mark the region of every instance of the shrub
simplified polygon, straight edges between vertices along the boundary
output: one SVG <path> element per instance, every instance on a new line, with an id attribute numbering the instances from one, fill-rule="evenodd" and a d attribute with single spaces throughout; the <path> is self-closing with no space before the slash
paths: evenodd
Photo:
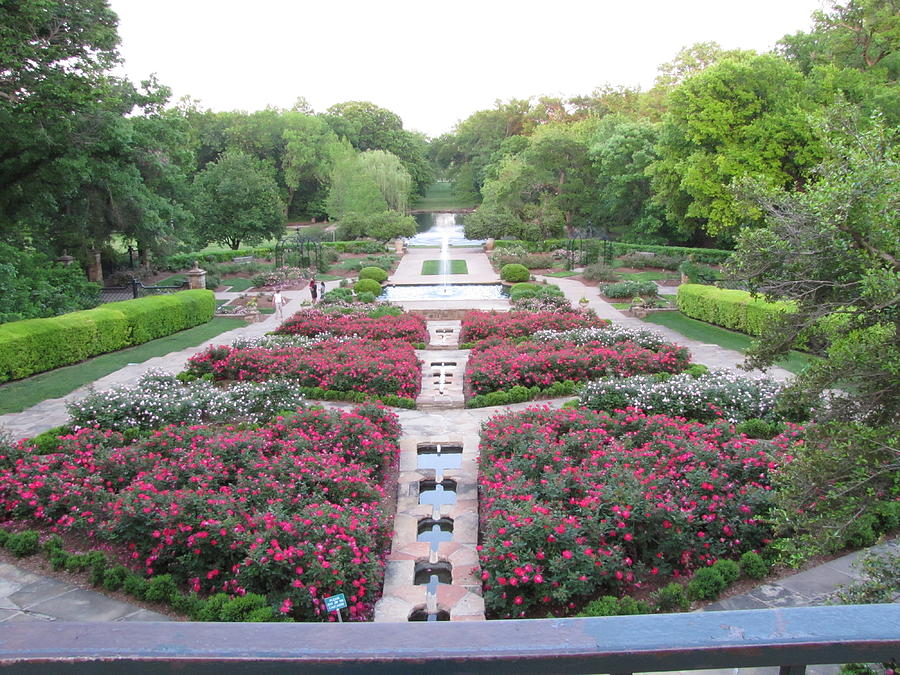
<path id="1" fill-rule="evenodd" d="M 682 275 L 688 279 L 688 283 L 693 284 L 712 284 L 721 278 L 722 274 L 716 269 L 706 265 L 702 265 L 689 260 L 685 260 L 677 268 Z"/>
<path id="2" fill-rule="evenodd" d="M 140 575 L 133 573 L 129 573 L 124 579 L 122 583 L 122 590 L 133 597 L 141 600 L 145 599 L 149 584 L 148 580 Z"/>
<path id="3" fill-rule="evenodd" d="M 146 600 L 153 602 L 169 603 L 172 597 L 178 593 L 178 589 L 171 574 L 162 574 L 151 577 L 148 581 L 144 596 Z"/>
<path id="4" fill-rule="evenodd" d="M 715 600 L 727 585 L 718 570 L 711 567 L 697 569 L 687 586 L 687 593 L 689 598 L 693 600 Z"/>
<path id="5" fill-rule="evenodd" d="M 517 617 L 550 604 L 574 607 L 582 598 L 616 594 L 649 580 L 684 575 L 688 569 L 708 565 L 719 558 L 759 547 L 772 536 L 765 518 L 773 503 L 768 474 L 780 460 L 771 446 L 733 436 L 727 424 L 702 425 L 660 415 L 648 416 L 632 410 L 612 415 L 581 410 L 532 409 L 494 416 L 482 426 L 479 465 L 481 529 L 479 550 L 486 607 L 493 617 Z M 703 518 L 696 517 L 698 505 L 703 504 Z"/>
<path id="6" fill-rule="evenodd" d="M 362 292 L 358 293 L 357 298 L 358 302 L 363 303 L 371 303 L 375 302 L 376 298 L 375 294 L 367 291 Z"/>
<path id="7" fill-rule="evenodd" d="M 593 281 L 601 281 L 612 282 L 619 281 L 622 277 L 613 268 L 601 262 L 597 262 L 585 267 L 582 274 L 585 279 Z"/>
<path id="8" fill-rule="evenodd" d="M 763 420 L 758 418 L 750 418 L 736 425 L 735 430 L 737 433 L 741 433 L 753 438 L 769 440 L 783 431 L 783 425 L 776 422 Z"/>
<path id="9" fill-rule="evenodd" d="M 358 295 L 365 292 L 373 294 L 376 297 L 382 293 L 382 287 L 378 282 L 371 279 L 361 279 L 355 283 L 353 288 L 355 293 Z"/>
<path id="10" fill-rule="evenodd" d="M 117 565 L 107 569 L 104 574 L 102 584 L 105 589 L 112 591 L 116 591 L 121 589 L 127 577 L 133 576 L 129 569 L 121 565 Z"/>
<path id="11" fill-rule="evenodd" d="M 727 586 L 729 586 L 737 581 L 740 577 L 741 572 L 738 563 L 732 560 L 724 559 L 720 559 L 715 562 L 712 567 L 714 569 L 718 572 Z"/>
<path id="12" fill-rule="evenodd" d="M 638 252 L 633 252 L 625 255 L 619 259 L 623 266 L 639 269 L 648 268 L 655 268 L 671 270 L 676 270 L 685 260 L 684 256 L 677 255 L 655 254 L 651 256 L 645 255 Z"/>
<path id="13" fill-rule="evenodd" d="M 379 285 L 385 282 L 388 278 L 387 272 L 379 267 L 370 266 L 368 267 L 363 267 L 359 272 L 359 279 L 371 279 L 378 283 Z"/>
<path id="14" fill-rule="evenodd" d="M 500 275 L 502 280 L 510 283 L 523 282 L 530 280 L 530 272 L 525 266 L 517 263 L 510 263 L 505 265 L 501 268 Z"/>
<path id="15" fill-rule="evenodd" d="M 6 539 L 5 546 L 10 553 L 16 557 L 24 557 L 32 555 L 38 552 L 39 548 L 39 533 L 33 530 L 25 530 L 21 532 L 9 534 Z"/>
<path id="16" fill-rule="evenodd" d="M 746 551 L 740 558 L 739 563 L 741 573 L 745 576 L 754 579 L 763 579 L 768 575 L 770 570 L 769 566 L 758 553 L 751 551 Z"/>
<path id="17" fill-rule="evenodd" d="M 648 296 L 655 297 L 658 293 L 658 289 L 655 283 L 650 281 L 642 281 L 629 280 L 616 283 L 601 285 L 601 292 L 606 296 L 613 299 L 630 298 L 637 296 Z"/>
<path id="18" fill-rule="evenodd" d="M 686 594 L 684 586 L 676 582 L 672 582 L 661 588 L 654 594 L 654 598 L 657 609 L 661 612 L 676 612 L 687 611 L 691 605 Z"/>
<path id="19" fill-rule="evenodd" d="M 686 316 L 754 336 L 759 336 L 765 327 L 780 314 L 795 311 L 793 304 L 786 302 L 768 302 L 760 297 L 753 297 L 748 291 L 730 290 L 696 284 L 682 284 L 678 289 L 676 299 L 679 310 Z"/>
<path id="20" fill-rule="evenodd" d="M 353 303 L 353 292 L 347 288 L 333 288 L 335 289 L 328 290 L 321 300 L 326 304 L 343 303 Z"/>
<path id="21" fill-rule="evenodd" d="M 608 320 L 600 319 L 591 312 L 574 311 L 570 308 L 566 311 L 544 311 L 540 312 L 514 311 L 506 313 L 486 312 L 476 310 L 465 313 L 461 323 L 460 343 L 476 342 L 494 336 L 501 336 L 508 339 L 512 339 L 529 336 L 538 331 L 547 330 L 570 330 L 580 328 L 601 328 L 610 324 Z"/>

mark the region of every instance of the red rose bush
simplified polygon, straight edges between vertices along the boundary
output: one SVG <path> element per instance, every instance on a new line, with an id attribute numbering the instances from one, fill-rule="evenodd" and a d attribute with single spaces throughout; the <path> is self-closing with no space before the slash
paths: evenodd
<path id="1" fill-rule="evenodd" d="M 500 336 L 511 339 L 529 336 L 538 331 L 547 330 L 563 331 L 581 328 L 603 328 L 611 322 L 599 318 L 591 312 L 570 310 L 566 311 L 547 311 L 541 312 L 513 311 L 506 313 L 476 311 L 467 312 L 461 321 L 460 343 L 470 343 L 494 336 Z"/>
<path id="2" fill-rule="evenodd" d="M 149 577 L 166 573 L 198 593 L 263 594 L 285 615 L 300 620 L 329 620 L 322 598 L 335 593 L 345 593 L 351 619 L 368 619 L 381 590 L 383 562 L 392 522 L 383 512 L 383 469 L 396 461 L 399 426 L 396 416 L 382 408 L 368 405 L 350 412 L 306 410 L 254 430 L 224 430 L 200 426 L 170 426 L 128 445 L 119 432 L 89 428 L 61 438 L 57 454 L 39 455 L 24 441 L 8 450 L 0 449 L 0 520 L 35 523 L 55 532 L 73 532 L 94 540 L 98 546 L 113 544 L 129 553 L 133 565 L 143 569 Z"/>
<path id="3" fill-rule="evenodd" d="M 412 343 L 427 343 L 429 339 L 426 322 L 421 316 L 405 313 L 398 315 L 369 316 L 370 311 L 364 310 L 341 312 L 328 312 L 317 309 L 305 309 L 286 319 L 274 333 L 280 335 L 290 335 L 313 336 L 324 334 L 336 336 L 355 336 L 371 340 L 401 340 Z"/>
<path id="4" fill-rule="evenodd" d="M 632 410 L 609 413 L 569 409 L 534 409 L 492 417 L 482 428 L 480 467 L 481 562 L 485 602 L 489 613 L 497 617 L 515 617 L 552 608 L 561 613 L 573 613 L 597 595 L 614 594 L 639 586 L 655 577 L 677 576 L 711 564 L 721 556 L 732 558 L 765 544 L 771 535 L 764 516 L 770 502 L 770 473 L 785 457 L 781 452 L 789 445 L 785 435 L 770 442 L 758 442 L 736 434 L 724 420 L 708 425 Z"/>

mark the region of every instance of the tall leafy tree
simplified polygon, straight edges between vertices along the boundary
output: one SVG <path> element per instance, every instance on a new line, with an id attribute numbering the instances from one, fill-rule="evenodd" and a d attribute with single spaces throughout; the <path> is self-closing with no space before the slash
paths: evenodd
<path id="1" fill-rule="evenodd" d="M 368 175 L 377 185 L 389 208 L 400 213 L 405 213 L 407 209 L 412 179 L 400 160 L 394 154 L 381 150 L 370 150 L 359 155 L 357 160 L 362 171 Z"/>
<path id="2" fill-rule="evenodd" d="M 286 124 L 283 132 L 284 150 L 282 161 L 282 172 L 287 194 L 288 211 L 318 216 L 324 212 L 324 202 L 334 162 L 338 138 L 323 119 L 299 112 L 289 112 L 287 116 Z"/>
<path id="3" fill-rule="evenodd" d="M 242 243 L 255 244 L 267 239 L 280 237 L 284 228 L 284 206 L 271 164 L 237 150 L 229 150 L 195 176 L 193 208 L 196 220 L 196 234 L 201 243 L 217 242 L 236 250 Z"/>

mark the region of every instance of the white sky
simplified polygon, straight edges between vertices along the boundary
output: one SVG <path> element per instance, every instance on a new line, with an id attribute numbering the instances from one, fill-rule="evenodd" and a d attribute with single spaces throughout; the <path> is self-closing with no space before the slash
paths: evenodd
<path id="1" fill-rule="evenodd" d="M 543 95 L 583 95 L 604 84 L 650 87 L 660 64 L 671 60 L 680 48 L 702 41 L 715 41 L 727 48 L 769 50 L 782 35 L 811 28 L 810 14 L 821 7 L 821 0 L 451 0 L 381 0 L 108 0 L 120 19 L 119 30 L 125 74 L 136 83 L 153 73 L 173 90 L 175 100 L 187 94 L 212 110 L 258 110 L 270 105 L 288 108 L 302 95 L 318 113 L 337 102 L 365 99 L 399 114 L 407 128 L 438 136 L 475 111 L 493 107 L 495 100 Z"/>

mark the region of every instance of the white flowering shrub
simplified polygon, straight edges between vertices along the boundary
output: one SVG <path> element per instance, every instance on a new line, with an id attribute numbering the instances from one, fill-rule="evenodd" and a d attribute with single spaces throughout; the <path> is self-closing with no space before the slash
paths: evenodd
<path id="1" fill-rule="evenodd" d="M 595 342 L 608 346 L 629 342 L 633 343 L 638 346 L 656 351 L 664 347 L 668 347 L 672 345 L 659 334 L 651 330 L 631 328 L 615 324 L 601 328 L 583 328 L 564 331 L 557 331 L 545 330 L 534 333 L 532 339 L 540 341 L 548 341 L 561 340 L 573 342 L 578 345 Z"/>
<path id="2" fill-rule="evenodd" d="M 249 338 L 238 338 L 232 341 L 231 346 L 235 349 L 250 349 L 254 348 L 275 349 L 283 347 L 294 347 L 307 348 L 325 341 L 337 339 L 344 342 L 344 338 L 334 338 L 328 333 L 322 333 L 314 336 L 271 334 Z"/>
<path id="3" fill-rule="evenodd" d="M 662 380 L 657 376 L 638 376 L 623 378 L 606 378 L 589 383 L 583 388 L 580 398 L 581 405 L 597 410 L 608 410 L 636 407 L 648 413 L 678 416 L 704 421 L 723 418 L 735 423 L 751 418 L 776 419 L 775 406 L 782 388 L 780 384 L 771 380 L 745 377 L 726 370 L 714 370 L 696 377 L 686 374 L 678 374 Z"/>
<path id="4" fill-rule="evenodd" d="M 240 382 L 227 389 L 223 389 L 208 381 L 198 380 L 185 384 L 180 383 L 173 374 L 158 370 L 150 370 L 141 377 L 135 387 L 120 386 L 101 392 L 92 392 L 84 399 L 67 405 L 71 425 L 76 428 L 98 425 L 102 428 L 122 431 L 129 428 L 152 429 L 172 424 L 183 423 L 189 424 L 231 421 L 264 422 L 283 410 L 294 410 L 303 405 L 304 398 L 298 385 L 290 381 L 276 379 L 264 382 Z"/>

